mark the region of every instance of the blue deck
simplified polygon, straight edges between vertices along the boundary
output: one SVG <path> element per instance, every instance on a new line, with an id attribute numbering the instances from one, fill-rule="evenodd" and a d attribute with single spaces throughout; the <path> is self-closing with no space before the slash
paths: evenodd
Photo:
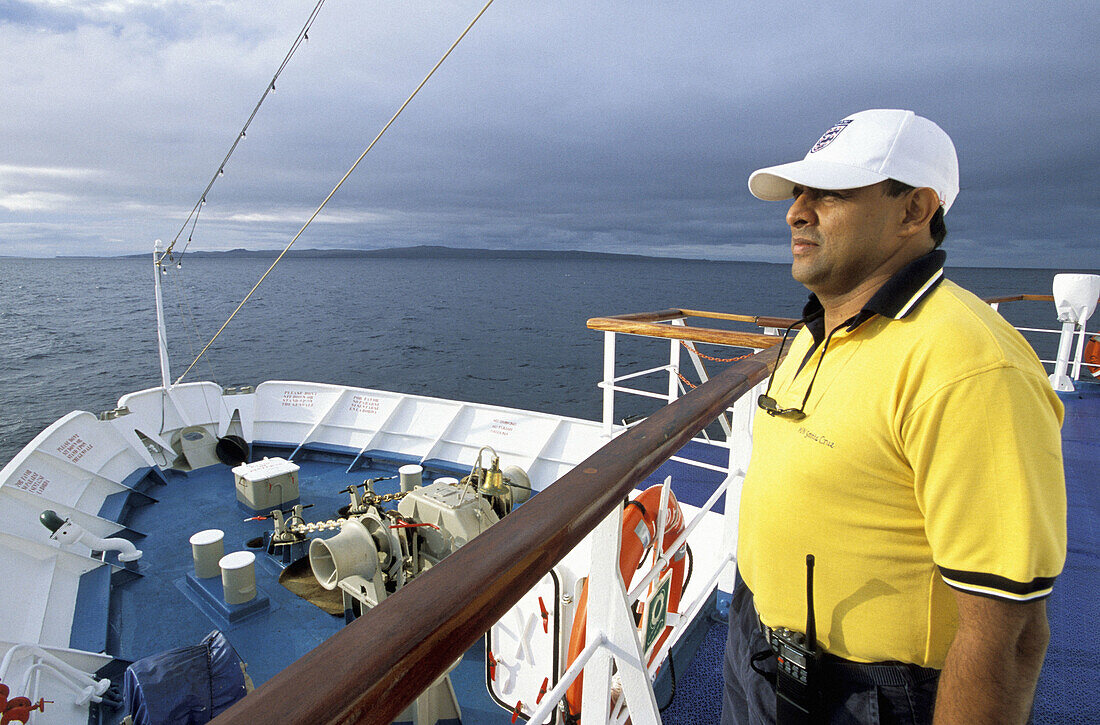
<path id="1" fill-rule="evenodd" d="M 1034 719 L 1037 724 L 1075 725 L 1096 722 L 1097 698 L 1100 694 L 1100 641 L 1095 624 L 1100 620 L 1100 476 L 1097 472 L 1100 465 L 1100 384 L 1079 384 L 1080 392 L 1060 395 L 1067 409 L 1062 431 L 1068 502 L 1068 549 L 1065 569 L 1056 582 L 1048 604 L 1051 639 L 1037 693 Z"/>
<path id="2" fill-rule="evenodd" d="M 186 474 L 170 473 L 166 484 L 149 491 L 157 502 L 132 509 L 126 523 L 132 529 L 148 533 L 135 539 L 144 554 L 134 572 L 115 572 L 107 610 L 102 604 L 107 585 L 101 569 L 89 574 L 80 587 L 101 603 L 85 608 L 72 633 L 72 643 L 106 642 L 106 651 L 125 663 L 174 648 L 197 644 L 210 630 L 221 629 L 248 666 L 248 673 L 258 686 L 344 626 L 344 617 L 331 615 L 285 589 L 277 582 L 282 563 L 265 553 L 257 541 L 272 528 L 270 521 L 246 521 L 257 514 L 237 504 L 233 475 L 226 466 L 216 465 Z M 268 607 L 248 617 L 232 622 L 203 600 L 186 581 L 193 568 L 189 536 L 205 527 L 224 530 L 225 551 L 255 551 L 258 598 L 267 597 Z M 350 502 L 343 488 L 370 478 L 393 475 L 404 460 L 360 460 L 352 473 L 345 472 L 352 457 L 322 452 L 305 452 L 294 460 L 302 466 L 299 479 L 302 502 L 314 506 L 305 511 L 307 522 L 336 518 L 338 508 Z M 452 676 L 457 690 L 475 695 L 461 699 L 468 723 L 499 722 L 502 711 L 484 693 L 482 647 L 474 646 Z M 101 707 L 92 720 L 112 724 L 120 721 L 125 712 Z M 456 473 L 457 467 L 444 465 L 426 468 L 424 480 Z M 390 493 L 399 489 L 396 480 L 377 483 L 377 493 Z M 270 448 L 253 451 L 258 455 L 288 455 L 291 451 Z M 205 580 L 220 594 L 220 579 Z M 117 676 L 117 667 L 104 675 Z"/>
<path id="3" fill-rule="evenodd" d="M 126 526 L 138 533 L 132 537 L 145 556 L 134 566 L 110 576 L 105 568 L 90 572 L 81 583 L 82 614 L 74 626 L 70 645 L 105 651 L 125 664 L 153 654 L 198 643 L 213 629 L 221 630 L 248 666 L 248 674 L 258 686 L 344 626 L 344 618 L 330 615 L 285 589 L 277 581 L 285 563 L 267 555 L 258 540 L 271 529 L 270 521 L 247 521 L 256 514 L 237 503 L 233 475 L 226 466 L 216 465 L 185 474 L 173 472 L 155 482 L 137 504 L 126 509 Z M 225 552 L 249 550 L 255 553 L 258 598 L 267 598 L 267 606 L 252 615 L 232 622 L 199 595 L 186 579 L 193 569 L 189 537 L 206 527 L 223 530 Z M 358 459 L 352 472 L 346 472 L 355 452 L 316 449 L 301 451 L 294 459 L 301 467 L 298 478 L 302 504 L 314 504 L 304 512 L 307 522 L 333 518 L 350 501 L 343 489 L 366 479 L 392 475 L 406 460 L 394 455 Z M 470 649 L 451 676 L 460 701 L 465 725 L 508 723 L 511 716 L 491 700 L 484 685 L 484 648 L 481 642 Z M 677 496 L 688 503 L 702 504 L 722 480 L 721 474 L 671 462 L 638 487 L 653 485 L 671 473 Z M 709 618 L 690 635 L 677 655 L 677 667 L 687 670 L 692 652 L 706 634 Z M 721 448 L 690 443 L 691 456 L 720 465 L 725 455 Z M 440 461 L 425 465 L 425 480 L 462 473 L 456 465 Z M 126 712 L 104 707 L 93 713 L 93 722 L 116 725 Z M 288 456 L 292 449 L 257 444 L 251 457 Z M 670 675 L 662 675 L 657 687 L 659 703 L 671 698 Z M 397 491 L 396 480 L 377 483 L 378 494 Z M 216 598 L 220 593 L 220 579 L 203 580 Z M 119 665 L 100 673 L 121 681 Z"/>

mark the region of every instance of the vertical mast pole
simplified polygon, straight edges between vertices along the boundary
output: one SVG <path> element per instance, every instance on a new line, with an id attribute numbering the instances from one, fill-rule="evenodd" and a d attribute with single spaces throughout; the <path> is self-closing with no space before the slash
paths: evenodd
<path id="1" fill-rule="evenodd" d="M 162 266 L 161 251 L 161 240 L 157 239 L 154 246 L 153 261 L 155 305 L 157 324 L 157 334 L 158 352 L 162 384 L 166 393 L 171 389 L 171 379 L 165 329 L 161 287 Z"/>
<path id="2" fill-rule="evenodd" d="M 616 333 L 612 331 L 604 331 L 603 388 L 603 405 L 602 412 L 603 434 L 609 441 L 612 437 L 614 420 L 615 382 L 615 339 Z"/>

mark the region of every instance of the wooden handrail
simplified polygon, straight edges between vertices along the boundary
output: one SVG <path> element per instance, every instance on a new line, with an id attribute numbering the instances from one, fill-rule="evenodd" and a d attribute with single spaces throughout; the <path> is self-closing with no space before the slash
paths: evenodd
<path id="1" fill-rule="evenodd" d="M 764 316 L 757 316 L 753 319 L 757 325 L 761 327 L 784 328 L 794 326 L 801 321 L 795 318 Z"/>
<path id="2" fill-rule="evenodd" d="M 985 298 L 982 300 L 988 304 L 996 304 L 1017 301 L 1036 301 L 1055 302 L 1054 295 L 1045 294 L 1041 295 L 1035 294 L 1020 294 L 1015 295 L 1000 297 Z M 1100 298 L 1097 303 L 1100 304 Z"/>
<path id="3" fill-rule="evenodd" d="M 688 309 L 681 309 L 680 311 L 684 317 L 695 317 L 743 322 L 750 322 L 760 327 L 769 327 L 786 328 L 800 321 L 795 318 L 753 315 L 743 315 L 727 313 L 721 313 Z"/>
<path id="4" fill-rule="evenodd" d="M 779 343 L 779 337 L 764 334 L 721 329 L 671 325 L 659 323 L 690 317 L 702 317 L 735 321 L 760 323 L 761 318 L 753 316 L 724 314 L 674 308 L 660 311 L 591 318 L 587 322 L 587 328 L 595 330 L 617 332 L 627 334 L 760 349 L 766 349 Z M 767 323 L 760 326 L 788 326 L 796 320 L 786 321 L 782 318 L 767 318 Z M 774 322 L 787 322 L 782 325 L 775 325 Z"/>
<path id="5" fill-rule="evenodd" d="M 983 301 L 988 304 L 996 304 L 1017 301 L 1043 301 L 1054 302 L 1054 295 L 1017 294 L 1019 295 L 1014 295 L 999 297 L 984 298 Z"/>
<path id="6" fill-rule="evenodd" d="M 614 439 L 518 509 L 283 670 L 214 720 L 217 725 L 355 723 L 386 725 L 467 650 L 535 584 L 625 499 L 629 492 L 737 399 L 768 375 L 779 351 L 773 348 L 733 364 L 702 385 Z"/>
<path id="7" fill-rule="evenodd" d="M 616 332 L 627 334 L 762 349 L 777 345 L 780 339 L 771 335 L 722 329 L 661 324 L 674 320 L 693 317 L 752 323 L 762 328 L 786 328 L 800 322 L 793 318 L 745 315 L 713 312 L 681 308 L 671 308 L 665 310 L 590 318 L 587 322 L 587 327 L 594 330 Z M 1018 301 L 1054 301 L 1053 295 L 1020 294 L 1007 296 L 984 298 L 986 304 L 997 304 Z"/>

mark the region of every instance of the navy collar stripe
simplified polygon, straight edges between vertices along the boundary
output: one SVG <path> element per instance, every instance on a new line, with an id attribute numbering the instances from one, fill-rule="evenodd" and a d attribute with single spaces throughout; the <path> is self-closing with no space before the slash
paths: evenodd
<path id="1" fill-rule="evenodd" d="M 894 317 L 894 319 L 900 319 L 905 317 L 911 310 L 943 277 L 943 269 L 939 268 L 934 274 L 925 284 L 902 308 Z"/>
<path id="2" fill-rule="evenodd" d="M 879 288 L 858 314 L 849 319 L 847 326 L 850 332 L 876 314 L 893 319 L 903 319 L 943 280 L 943 268 L 946 257 L 944 250 L 936 249 L 905 266 Z M 811 294 L 803 312 L 803 321 L 817 342 L 824 338 L 824 310 L 816 295 Z"/>
<path id="3" fill-rule="evenodd" d="M 895 319 L 900 319 L 907 315 L 922 297 L 933 289 L 942 277 L 946 253 L 942 250 L 936 249 L 912 262 L 897 273 L 880 288 L 864 307 L 878 314 Z"/>

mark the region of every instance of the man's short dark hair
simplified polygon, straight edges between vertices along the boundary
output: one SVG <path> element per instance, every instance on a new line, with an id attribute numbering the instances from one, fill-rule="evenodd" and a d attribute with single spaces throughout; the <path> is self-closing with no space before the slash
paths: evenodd
<path id="1" fill-rule="evenodd" d="M 947 232 L 944 220 L 944 208 L 940 206 L 930 221 L 929 230 L 935 246 L 937 248 L 942 244 Z M 886 190 L 887 194 L 894 197 L 900 196 L 916 188 L 912 186 L 893 179 L 888 179 Z"/>

